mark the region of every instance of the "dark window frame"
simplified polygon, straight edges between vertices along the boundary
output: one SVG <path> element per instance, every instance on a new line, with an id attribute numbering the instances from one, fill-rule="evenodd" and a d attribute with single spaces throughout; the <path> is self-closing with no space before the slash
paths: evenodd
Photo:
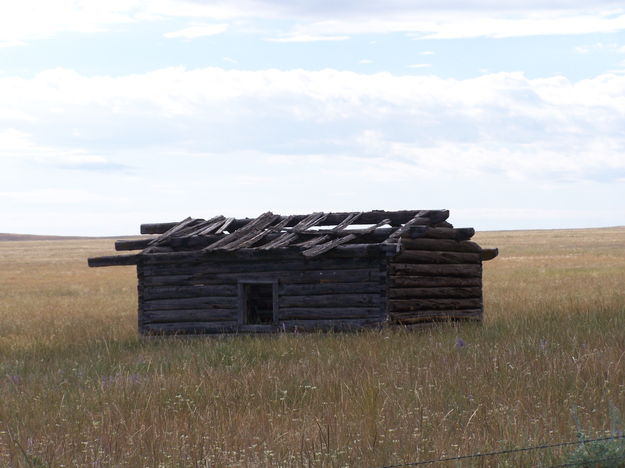
<path id="1" fill-rule="evenodd" d="M 278 280 L 238 280 L 238 304 L 239 308 L 238 317 L 238 324 L 243 326 L 248 325 L 264 325 L 269 326 L 278 324 L 279 309 L 278 290 Z M 246 286 L 255 285 L 271 285 L 272 289 L 272 321 L 270 322 L 258 324 L 251 324 L 247 322 L 247 303 L 248 299 Z"/>

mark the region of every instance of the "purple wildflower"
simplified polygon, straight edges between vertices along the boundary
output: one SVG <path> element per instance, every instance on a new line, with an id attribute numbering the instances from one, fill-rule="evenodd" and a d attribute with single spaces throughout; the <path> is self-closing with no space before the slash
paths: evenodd
<path id="1" fill-rule="evenodd" d="M 540 339 L 539 344 L 539 348 L 542 352 L 543 351 L 547 348 L 548 342 L 548 341 L 544 339 Z"/>
<path id="2" fill-rule="evenodd" d="M 113 385 L 115 382 L 116 378 L 114 375 L 111 375 L 107 376 L 102 376 L 100 379 L 101 385 L 105 387 L 108 386 Z"/>
<path id="3" fill-rule="evenodd" d="M 21 380 L 20 376 L 18 375 L 8 375 L 7 377 L 10 382 L 15 385 L 16 385 L 20 384 Z"/>
<path id="4" fill-rule="evenodd" d="M 141 379 L 141 376 L 138 374 L 130 374 L 128 377 L 128 383 L 132 384 L 136 384 L 140 383 Z"/>
<path id="5" fill-rule="evenodd" d="M 456 337 L 455 344 L 455 348 L 458 349 L 464 348 L 466 345 L 465 341 L 462 338 Z"/>

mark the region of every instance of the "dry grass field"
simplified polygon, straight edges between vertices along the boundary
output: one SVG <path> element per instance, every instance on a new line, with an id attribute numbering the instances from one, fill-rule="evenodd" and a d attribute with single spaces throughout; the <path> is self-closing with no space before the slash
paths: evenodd
<path id="1" fill-rule="evenodd" d="M 136 283 L 133 267 L 87 269 L 86 257 L 111 253 L 112 240 L 0 241 L 0 467 L 226 467 L 286 466 L 371 467 L 484 451 L 575 439 L 576 431 L 572 410 L 589 436 L 605 435 L 610 428 L 607 408 L 612 404 L 625 414 L 625 227 L 589 230 L 479 233 L 477 242 L 500 248 L 500 257 L 485 264 L 485 321 L 483 325 L 439 326 L 425 330 L 393 329 L 350 334 L 316 334 L 206 338 L 138 338 L 136 331 Z M 548 466 L 561 460 L 563 450 L 549 450 L 430 466 Z M 454 345 L 460 337 L 466 346 Z"/>

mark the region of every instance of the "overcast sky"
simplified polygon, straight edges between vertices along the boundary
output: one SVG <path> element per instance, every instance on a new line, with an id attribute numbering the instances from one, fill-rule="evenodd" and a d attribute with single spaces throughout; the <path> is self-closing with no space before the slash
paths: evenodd
<path id="1" fill-rule="evenodd" d="M 0 3 L 0 232 L 47 234 L 114 235 L 138 233 L 138 224 L 218 215 L 254 216 L 268 210 L 282 214 L 345 210 L 450 208 L 452 224 L 480 229 L 555 228 L 625 225 L 625 9 L 622 1 L 540 0 L 397 0 L 393 1 L 207 0 L 24 0 Z"/>

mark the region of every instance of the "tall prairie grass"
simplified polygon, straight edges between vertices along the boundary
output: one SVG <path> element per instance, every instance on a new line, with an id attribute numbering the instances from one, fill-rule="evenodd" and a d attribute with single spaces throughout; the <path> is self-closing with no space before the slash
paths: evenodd
<path id="1" fill-rule="evenodd" d="M 503 232 L 480 233 L 476 240 L 484 245 L 500 247 L 500 257 L 484 265 L 485 320 L 483 325 L 441 326 L 421 330 L 391 329 L 349 334 L 291 334 L 184 339 L 140 339 L 136 331 L 136 281 L 132 267 L 87 269 L 86 257 L 111 252 L 111 240 L 0 242 L 0 466 L 15 467 L 51 466 L 136 467 L 376 466 L 575 439 L 576 431 L 573 409 L 588 435 L 605 435 L 611 426 L 606 413 L 610 404 L 625 412 L 625 228 L 591 230 Z M 562 452 L 553 450 L 470 460 L 459 466 L 533 466 L 561 460 Z"/>

